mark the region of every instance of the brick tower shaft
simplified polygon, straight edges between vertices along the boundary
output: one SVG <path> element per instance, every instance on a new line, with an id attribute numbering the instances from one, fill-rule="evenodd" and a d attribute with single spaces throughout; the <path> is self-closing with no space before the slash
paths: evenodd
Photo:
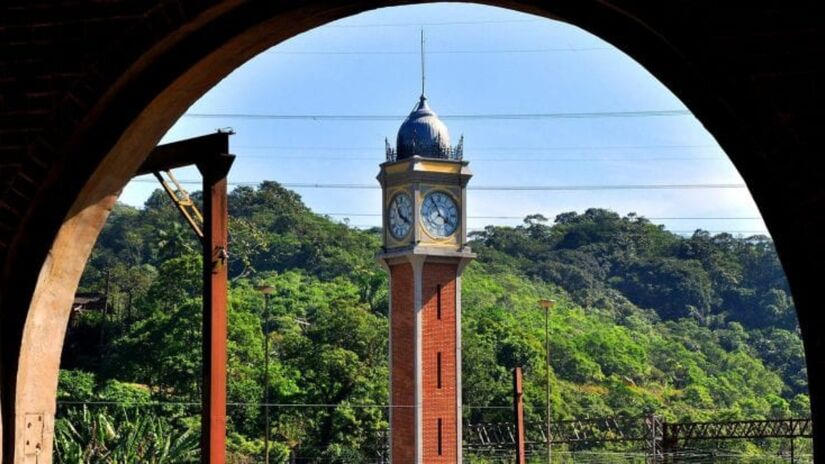
<path id="1" fill-rule="evenodd" d="M 391 414 L 391 450 L 393 463 L 458 463 L 461 455 L 460 322 L 459 273 L 463 266 L 461 259 L 437 260 L 433 261 L 420 259 L 415 262 L 403 262 L 389 266 L 391 278 L 391 310 L 390 317 L 391 343 L 391 396 L 393 407 Z"/>

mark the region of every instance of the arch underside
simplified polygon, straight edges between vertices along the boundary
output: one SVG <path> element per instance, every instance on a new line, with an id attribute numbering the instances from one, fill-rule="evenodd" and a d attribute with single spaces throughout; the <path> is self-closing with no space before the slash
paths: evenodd
<path id="1" fill-rule="evenodd" d="M 15 217 L 0 215 L 3 266 L 0 294 L 0 406 L 3 462 L 25 462 L 21 446 L 21 428 L 27 413 L 53 416 L 59 359 L 69 309 L 83 266 L 117 194 L 163 135 L 192 103 L 238 66 L 269 47 L 326 22 L 374 8 L 414 2 L 374 1 L 215 2 L 196 1 L 148 3 L 127 28 L 109 29 L 82 48 L 62 51 L 75 57 L 83 70 L 70 80 L 58 101 L 20 147 L 21 162 L 0 200 L 0 212 L 10 207 L 21 212 Z M 743 176 L 773 236 L 793 292 L 806 349 L 817 455 L 825 451 L 820 424 L 825 418 L 822 345 L 825 339 L 816 329 L 825 317 L 817 311 L 818 275 L 807 267 L 825 260 L 825 242 L 820 236 L 825 217 L 825 177 L 814 155 L 821 149 L 822 116 L 815 106 L 822 101 L 824 49 L 810 45 L 825 42 L 815 7 L 776 7 L 720 5 L 713 2 L 664 2 L 559 0 L 553 1 L 482 1 L 567 22 L 583 28 L 614 44 L 639 62 L 683 100 L 719 142 Z M 27 92 L 27 69 L 18 71 L 19 91 Z M 33 23 L 49 13 L 32 9 Z M 100 19 L 100 13 L 88 10 L 89 19 Z M 9 122 L 0 119 L 0 138 Z M 115 6 L 107 14 L 119 17 Z M 34 188 L 14 188 L 28 182 Z"/>

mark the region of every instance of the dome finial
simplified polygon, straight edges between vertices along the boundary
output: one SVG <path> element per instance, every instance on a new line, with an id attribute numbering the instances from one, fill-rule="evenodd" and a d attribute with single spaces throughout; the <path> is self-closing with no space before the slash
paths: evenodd
<path id="1" fill-rule="evenodd" d="M 421 69 L 421 101 L 426 100 L 425 91 L 425 44 L 424 31 L 423 26 L 420 31 L 420 47 Z"/>

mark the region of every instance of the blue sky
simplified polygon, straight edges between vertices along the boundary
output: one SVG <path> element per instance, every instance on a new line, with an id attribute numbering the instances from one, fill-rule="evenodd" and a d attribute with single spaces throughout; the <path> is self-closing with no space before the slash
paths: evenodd
<path id="1" fill-rule="evenodd" d="M 422 25 L 426 33 L 427 93 L 431 107 L 440 115 L 551 113 L 590 113 L 686 109 L 676 97 L 640 65 L 604 41 L 577 27 L 504 9 L 468 4 L 430 4 L 377 10 L 344 19 L 303 34 L 266 51 L 232 73 L 193 105 L 164 138 L 164 142 L 210 133 L 219 128 L 233 127 L 232 150 L 237 157 L 229 182 L 256 183 L 265 179 L 288 183 L 340 183 L 377 185 L 378 164 L 384 160 L 384 137 L 394 143 L 396 131 L 420 94 L 419 32 Z M 453 141 L 465 135 L 465 156 L 475 174 L 471 186 L 743 183 L 741 178 L 713 138 L 692 115 L 658 117 L 499 119 L 446 119 Z M 551 218 L 561 212 L 604 206 L 622 214 L 633 212 L 652 218 L 746 218 L 750 219 L 654 219 L 675 231 L 707 230 L 755 233 L 766 229 L 754 204 L 746 189 L 696 189 L 684 190 L 527 191 L 469 191 L 468 203 L 469 229 L 491 224 L 518 224 L 526 214 L 541 213 Z M 378 189 L 296 189 L 311 209 L 360 226 L 379 225 L 380 195 Z M 397 119 L 352 121 L 247 119 L 228 117 L 197 118 L 197 114 L 363 115 L 396 115 Z M 151 177 L 142 177 L 126 186 L 120 201 L 140 206 L 156 185 Z M 182 179 L 198 179 L 196 170 L 181 170 L 175 174 Z"/>

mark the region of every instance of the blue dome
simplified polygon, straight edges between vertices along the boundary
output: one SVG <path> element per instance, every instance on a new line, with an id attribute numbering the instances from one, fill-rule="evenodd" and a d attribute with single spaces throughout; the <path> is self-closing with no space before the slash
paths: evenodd
<path id="1" fill-rule="evenodd" d="M 398 160 L 405 159 L 415 156 L 432 158 L 451 159 L 452 150 L 450 144 L 449 132 L 446 126 L 428 106 L 426 97 L 422 95 L 418 104 L 402 124 L 398 132 L 396 148 Z"/>

